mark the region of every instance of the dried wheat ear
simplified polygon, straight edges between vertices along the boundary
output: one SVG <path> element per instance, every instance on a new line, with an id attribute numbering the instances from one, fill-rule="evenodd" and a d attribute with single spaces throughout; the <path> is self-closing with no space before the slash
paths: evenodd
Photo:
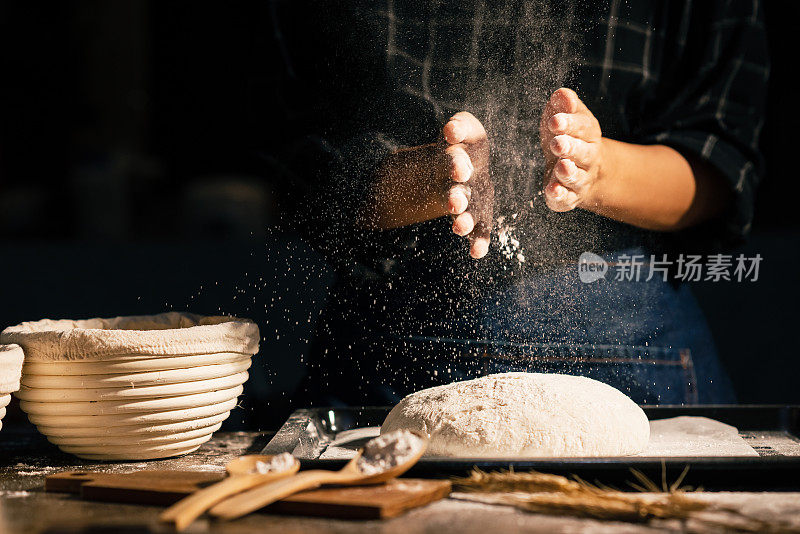
<path id="1" fill-rule="evenodd" d="M 674 483 L 668 485 L 663 469 L 661 488 L 638 470 L 630 469 L 637 482 L 628 483 L 640 493 L 625 492 L 601 485 L 590 484 L 576 477 L 572 480 L 566 477 L 533 471 L 523 472 L 506 471 L 486 472 L 476 469 L 467 477 L 453 479 L 454 490 L 469 493 L 453 496 L 454 498 L 490 504 L 512 506 L 529 512 L 597 519 L 643 523 L 658 520 L 675 520 L 695 524 L 700 528 L 722 528 L 738 532 L 799 533 L 798 526 L 747 516 L 732 508 L 721 507 L 700 498 L 702 493 L 680 485 L 688 472 L 688 465 Z"/>

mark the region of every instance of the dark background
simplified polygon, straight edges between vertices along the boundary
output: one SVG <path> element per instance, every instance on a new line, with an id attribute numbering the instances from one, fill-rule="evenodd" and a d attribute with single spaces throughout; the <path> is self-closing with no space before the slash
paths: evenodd
<path id="1" fill-rule="evenodd" d="M 324 260 L 281 223 L 275 185 L 252 159 L 253 151 L 279 140 L 292 119 L 276 106 L 278 52 L 268 17 L 277 2 L 162 2 L 94 0 L 67 3 L 9 2 L 1 3 L 0 166 L 0 328 L 27 320 L 144 314 L 183 309 L 203 314 L 226 313 L 253 318 L 262 327 L 262 348 L 252 370 L 243 410 L 235 410 L 227 427 L 275 427 L 305 400 L 292 394 L 304 371 L 304 356 L 333 275 Z M 706 312 L 722 356 L 743 403 L 799 403 L 796 312 L 800 259 L 794 170 L 796 106 L 793 73 L 796 46 L 786 45 L 800 10 L 796 3 L 766 4 L 772 66 L 768 115 L 761 141 L 768 168 L 758 198 L 751 240 L 742 249 L 746 255 L 762 254 L 761 278 L 757 283 L 697 284 L 693 287 Z"/>

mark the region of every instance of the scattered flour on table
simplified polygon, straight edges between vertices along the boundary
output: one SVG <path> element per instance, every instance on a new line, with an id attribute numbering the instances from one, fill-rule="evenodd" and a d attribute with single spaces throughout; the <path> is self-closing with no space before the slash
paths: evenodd
<path id="1" fill-rule="evenodd" d="M 418 436 L 408 430 L 400 430 L 388 433 L 369 441 L 365 446 L 363 454 L 357 463 L 359 470 L 366 475 L 373 475 L 381 473 L 406 462 L 419 453 L 425 442 Z"/>
<path id="2" fill-rule="evenodd" d="M 22 476 L 38 476 L 47 475 L 59 469 L 58 467 L 50 466 L 42 466 L 37 469 L 36 466 L 24 463 L 18 463 L 13 467 L 16 469 L 15 474 Z"/>
<path id="3" fill-rule="evenodd" d="M 0 497 L 11 498 L 17 498 L 30 496 L 31 492 L 22 490 L 20 491 L 0 491 Z"/>

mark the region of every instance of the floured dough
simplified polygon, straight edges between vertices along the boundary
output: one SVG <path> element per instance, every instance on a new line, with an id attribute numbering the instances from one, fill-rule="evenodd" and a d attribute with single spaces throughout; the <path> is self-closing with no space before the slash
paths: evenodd
<path id="1" fill-rule="evenodd" d="M 569 375 L 528 373 L 503 373 L 427 389 L 409 395 L 393 408 L 381 428 L 381 434 L 400 429 L 418 431 L 431 437 L 426 455 L 473 457 L 564 457 L 633 455 L 645 450 L 649 439 L 649 422 L 643 411 L 630 398 L 611 386 L 589 378 Z"/>

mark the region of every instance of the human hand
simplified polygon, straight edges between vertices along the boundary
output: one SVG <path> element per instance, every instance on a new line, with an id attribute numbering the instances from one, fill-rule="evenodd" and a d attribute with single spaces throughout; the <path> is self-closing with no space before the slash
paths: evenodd
<path id="1" fill-rule="evenodd" d="M 573 90 L 562 87 L 552 94 L 544 111 L 540 124 L 541 145 L 547 160 L 544 191 L 546 203 L 551 210 L 559 212 L 569 211 L 580 206 L 591 206 L 595 201 L 593 197 L 602 174 L 604 155 L 602 132 L 598 121 Z"/>
<path id="2" fill-rule="evenodd" d="M 489 146 L 486 131 L 480 122 L 469 112 L 459 112 L 451 118 L 443 128 L 441 140 L 431 144 L 401 149 L 389 156 L 379 167 L 373 195 L 364 208 L 362 220 L 369 227 L 385 229 L 406 226 L 448 215 L 453 219 L 453 232 L 470 240 L 470 256 L 477 259 L 487 255 L 493 219 L 494 187 L 489 175 Z"/>
<path id="3" fill-rule="evenodd" d="M 470 113 L 462 111 L 453 115 L 443 129 L 443 136 L 446 143 L 444 165 L 437 166 L 437 181 L 443 184 L 446 191 L 446 210 L 453 218 L 453 232 L 461 236 L 466 236 L 470 242 L 470 254 L 474 259 L 482 258 L 487 254 L 490 242 L 490 234 L 493 223 L 494 186 L 489 173 L 489 146 L 487 134 L 482 124 Z"/>

